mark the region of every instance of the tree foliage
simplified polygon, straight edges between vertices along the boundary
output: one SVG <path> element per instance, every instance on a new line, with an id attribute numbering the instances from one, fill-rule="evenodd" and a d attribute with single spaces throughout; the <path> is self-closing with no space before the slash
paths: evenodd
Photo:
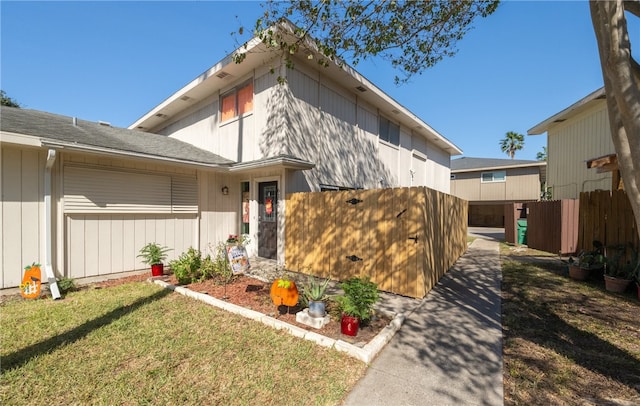
<path id="1" fill-rule="evenodd" d="M 511 159 L 514 159 L 515 153 L 520 150 L 524 147 L 524 135 L 511 131 L 506 133 L 505 138 L 500 141 L 500 146 L 502 151 L 509 155 Z"/>
<path id="2" fill-rule="evenodd" d="M 15 100 L 8 96 L 6 94 L 4 90 L 0 90 L 0 105 L 2 106 L 15 107 L 19 108 L 21 107 L 19 103 Z"/>
<path id="3" fill-rule="evenodd" d="M 496 11 L 499 0 L 472 1 L 468 0 L 398 1 L 362 0 L 300 0 L 288 2 L 268 0 L 263 18 L 257 21 L 255 29 L 258 36 L 265 44 L 282 49 L 288 64 L 292 64 L 290 56 L 309 43 L 323 55 L 317 62 L 326 66 L 330 61 L 341 63 L 347 59 L 354 65 L 369 57 L 382 57 L 402 73 L 395 77 L 396 83 L 407 81 L 412 75 L 420 73 L 446 57 L 455 55 L 457 42 L 472 28 L 472 22 L 478 17 L 485 17 Z M 290 21 L 295 28 L 293 38 L 279 30 L 272 29 L 284 21 Z M 242 56 L 238 56 L 236 62 L 242 61 Z"/>
<path id="4" fill-rule="evenodd" d="M 640 18 L 640 1 L 624 1 L 620 0 L 608 1 L 592 1 L 590 3 L 590 10 L 598 47 L 603 75 L 611 133 L 625 189 L 629 198 L 636 220 L 636 224 L 640 225 L 640 65 L 633 59 L 625 13 L 625 9 L 630 15 Z M 640 227 L 638 233 L 640 237 Z"/>
<path id="5" fill-rule="evenodd" d="M 547 161 L 547 147 L 545 146 L 543 146 L 543 150 L 537 153 L 536 158 L 539 161 Z"/>

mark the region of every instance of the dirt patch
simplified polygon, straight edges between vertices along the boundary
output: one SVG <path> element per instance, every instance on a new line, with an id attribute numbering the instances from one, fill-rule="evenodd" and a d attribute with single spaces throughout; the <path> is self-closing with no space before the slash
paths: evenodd
<path id="1" fill-rule="evenodd" d="M 341 333 L 340 322 L 335 315 L 332 315 L 330 322 L 321 329 L 315 329 L 309 326 L 296 322 L 296 313 L 304 309 L 299 306 L 289 308 L 282 306 L 276 307 L 270 299 L 270 284 L 248 276 L 237 276 L 225 286 L 221 281 L 210 279 L 204 281 L 183 286 L 193 291 L 206 294 L 211 296 L 276 318 L 287 323 L 307 330 L 316 332 L 327 337 L 348 342 L 355 345 L 362 346 L 370 341 L 391 322 L 390 318 L 379 314 L 374 317 L 367 325 L 361 326 L 356 337 L 347 336 Z M 99 288 L 106 288 L 120 284 L 147 280 L 150 275 L 144 274 L 96 283 L 91 286 Z M 162 279 L 173 285 L 179 285 L 174 275 L 167 275 Z M 327 306 L 327 311 L 331 315 L 331 302 Z"/>

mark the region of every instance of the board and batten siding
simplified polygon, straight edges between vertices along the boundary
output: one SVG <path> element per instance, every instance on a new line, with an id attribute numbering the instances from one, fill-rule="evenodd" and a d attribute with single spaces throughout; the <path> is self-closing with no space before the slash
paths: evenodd
<path id="1" fill-rule="evenodd" d="M 481 174 L 486 171 L 468 172 L 459 172 L 455 174 L 455 179 L 451 180 L 451 193 L 456 196 L 469 201 L 515 201 L 538 200 L 540 191 L 540 182 L 539 167 L 534 167 L 505 169 L 506 173 L 506 182 L 481 182 Z"/>
<path id="2" fill-rule="evenodd" d="M 553 200 L 566 199 L 578 199 L 580 192 L 599 190 L 610 190 L 612 179 L 611 173 L 599 173 L 594 169 L 587 169 L 586 160 L 615 153 L 610 133 L 606 101 L 602 100 L 592 108 L 565 122 L 554 124 L 548 131 L 548 152 L 547 183 L 552 189 Z"/>
<path id="3" fill-rule="evenodd" d="M 1 184 L 0 189 L 2 196 L 0 203 L 0 229 L 2 233 L 0 248 L 0 288 L 16 287 L 21 283 L 24 267 L 35 262 L 43 263 L 44 257 L 44 173 L 46 158 L 45 152 L 37 149 L 13 147 L 3 145 L 0 152 Z"/>
<path id="4" fill-rule="evenodd" d="M 77 155 L 66 155 L 62 173 L 62 208 L 64 219 L 64 253 L 65 275 L 74 278 L 82 278 L 149 268 L 137 256 L 144 245 L 152 241 L 169 247 L 168 260 L 174 259 L 189 248 L 197 244 L 198 184 L 195 170 L 131 160 L 108 159 Z"/>

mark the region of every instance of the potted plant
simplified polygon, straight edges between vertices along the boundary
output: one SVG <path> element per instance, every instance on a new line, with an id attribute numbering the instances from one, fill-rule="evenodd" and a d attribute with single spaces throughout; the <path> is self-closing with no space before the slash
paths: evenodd
<path id="1" fill-rule="evenodd" d="M 605 271 L 604 275 L 605 283 L 605 290 L 618 293 L 624 292 L 632 281 L 634 271 L 637 261 L 637 254 L 634 249 L 633 260 L 625 263 L 626 255 L 626 248 L 624 244 L 608 248 L 614 249 L 614 253 L 612 256 L 605 258 Z"/>
<path id="2" fill-rule="evenodd" d="M 354 277 L 340 283 L 340 287 L 344 290 L 344 295 L 335 298 L 340 307 L 342 312 L 341 323 L 341 332 L 346 335 L 352 336 L 356 336 L 361 323 L 365 323 L 371 318 L 373 311 L 373 306 L 379 299 L 377 284 L 371 281 L 367 278 L 360 278 Z"/>
<path id="3" fill-rule="evenodd" d="M 171 250 L 164 246 L 162 246 L 154 242 L 155 243 L 149 243 L 140 249 L 140 253 L 137 257 L 142 257 L 142 262 L 151 266 L 152 276 L 162 276 L 164 272 L 164 266 L 163 261 L 165 261 L 167 257 L 167 252 Z"/>
<path id="4" fill-rule="evenodd" d="M 582 251 L 575 259 L 571 257 L 569 259 L 569 277 L 575 280 L 586 280 L 592 270 L 602 269 L 604 266 L 604 249 L 602 243 L 598 241 L 593 241 L 594 250 L 590 251 Z"/>
<path id="5" fill-rule="evenodd" d="M 324 317 L 326 314 L 326 304 L 325 300 L 327 299 L 326 290 L 330 280 L 326 279 L 323 281 L 312 276 L 309 276 L 307 284 L 302 287 L 302 296 L 308 305 L 309 311 L 309 315 L 312 317 Z"/>
<path id="6" fill-rule="evenodd" d="M 288 307 L 292 307 L 297 305 L 299 297 L 299 294 L 296 283 L 285 275 L 273 281 L 270 290 L 270 296 L 275 306 L 278 307 L 283 305 Z"/>

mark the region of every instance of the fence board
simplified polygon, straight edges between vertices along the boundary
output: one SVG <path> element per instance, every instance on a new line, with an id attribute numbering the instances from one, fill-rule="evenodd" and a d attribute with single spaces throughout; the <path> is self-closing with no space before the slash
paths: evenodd
<path id="1" fill-rule="evenodd" d="M 423 297 L 466 249 L 467 219 L 468 210 L 467 201 L 426 188 L 405 188 L 352 191 L 298 193 L 287 195 L 285 223 L 285 264 L 288 269 L 305 273 L 342 280 L 355 276 L 369 276 L 382 290 L 413 297 Z M 352 255 L 360 257 L 362 261 L 352 261 L 346 258 Z M 363 201 L 355 205 L 346 202 L 353 198 Z"/>

